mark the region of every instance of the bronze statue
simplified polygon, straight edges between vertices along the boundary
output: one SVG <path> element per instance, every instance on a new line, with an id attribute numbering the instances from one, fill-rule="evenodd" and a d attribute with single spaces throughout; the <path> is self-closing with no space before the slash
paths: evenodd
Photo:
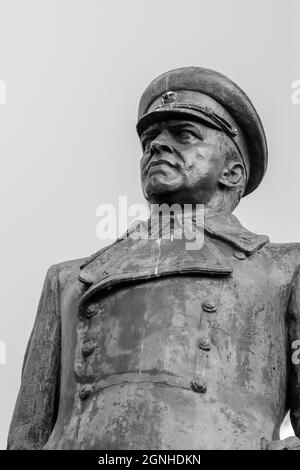
<path id="1" fill-rule="evenodd" d="M 144 92 L 140 102 L 137 129 L 142 144 L 141 177 L 143 192 L 149 204 L 204 205 L 204 244 L 200 250 L 186 250 L 184 239 L 133 238 L 130 233 L 88 258 L 64 262 L 51 267 L 47 273 L 35 322 L 25 355 L 21 385 L 9 433 L 8 449 L 242 449 L 299 448 L 299 439 L 295 437 L 279 442 L 279 428 L 288 409 L 296 436 L 300 437 L 300 361 L 292 360 L 295 346 L 300 338 L 300 243 L 272 244 L 267 236 L 254 234 L 244 228 L 232 214 L 240 199 L 257 188 L 263 178 L 267 165 L 267 145 L 262 123 L 249 98 L 234 82 L 214 71 L 195 66 L 171 71 L 155 79 Z"/>

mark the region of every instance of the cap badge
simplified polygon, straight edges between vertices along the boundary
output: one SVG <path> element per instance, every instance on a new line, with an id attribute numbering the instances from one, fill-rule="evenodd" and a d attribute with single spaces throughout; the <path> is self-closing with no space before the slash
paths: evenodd
<path id="1" fill-rule="evenodd" d="M 176 100 L 176 94 L 174 92 L 170 91 L 169 91 L 167 92 L 166 92 L 162 95 L 161 100 L 163 105 L 167 105 L 174 104 Z"/>

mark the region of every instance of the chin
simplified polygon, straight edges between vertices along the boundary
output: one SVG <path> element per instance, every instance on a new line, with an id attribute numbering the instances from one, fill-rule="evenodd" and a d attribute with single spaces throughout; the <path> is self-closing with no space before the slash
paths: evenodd
<path id="1" fill-rule="evenodd" d="M 156 174 L 147 179 L 147 180 L 144 185 L 145 189 L 147 193 L 151 192 L 152 193 L 156 192 L 159 194 L 162 192 L 169 192 L 176 191 L 181 188 L 183 182 L 182 182 L 181 178 L 169 178 L 164 175 L 158 174 Z"/>
<path id="2" fill-rule="evenodd" d="M 147 199 L 152 200 L 159 199 L 163 196 L 167 197 L 171 195 L 172 193 L 177 192 L 180 188 L 180 186 L 173 181 L 171 182 L 164 181 L 157 178 L 157 180 L 155 177 L 155 182 L 151 177 L 151 180 L 145 185 L 144 189 L 144 193 Z"/>

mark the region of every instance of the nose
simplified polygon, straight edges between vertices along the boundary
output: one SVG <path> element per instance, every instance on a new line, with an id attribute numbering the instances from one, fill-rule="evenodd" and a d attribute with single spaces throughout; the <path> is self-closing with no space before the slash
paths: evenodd
<path id="1" fill-rule="evenodd" d="M 151 142 L 150 147 L 150 152 L 151 156 L 165 152 L 173 153 L 172 152 L 171 146 L 165 136 L 161 135 L 157 137 L 156 138 L 156 139 Z"/>

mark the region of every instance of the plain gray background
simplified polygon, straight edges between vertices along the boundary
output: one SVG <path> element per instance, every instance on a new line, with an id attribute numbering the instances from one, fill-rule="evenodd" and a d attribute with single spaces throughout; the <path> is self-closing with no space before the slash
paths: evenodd
<path id="1" fill-rule="evenodd" d="M 299 48 L 300 42 L 300 0 L 187 0 L 183 1 L 169 0 L 0 0 L 0 79 L 6 82 L 6 105 L 0 105 L 1 196 L 1 297 L 0 340 L 6 341 L 7 365 L 0 365 L 0 448 L 5 447 L 8 428 L 20 381 L 22 359 L 34 319 L 45 273 L 50 265 L 64 260 L 91 255 L 103 244 L 96 238 L 96 208 L 101 203 L 117 203 L 118 195 L 127 195 L 130 203 L 143 202 L 139 181 L 139 161 L 141 153 L 135 130 L 138 99 L 149 81 L 159 74 L 178 66 L 199 65 L 216 69 L 236 81 L 251 97 L 263 120 L 269 143 L 269 170 L 260 188 L 242 201 L 236 213 L 247 228 L 255 232 L 269 234 L 273 242 L 300 241 L 299 204 L 299 178 L 300 168 L 299 137 L 300 105 L 291 104 L 292 82 L 300 78 Z"/>

